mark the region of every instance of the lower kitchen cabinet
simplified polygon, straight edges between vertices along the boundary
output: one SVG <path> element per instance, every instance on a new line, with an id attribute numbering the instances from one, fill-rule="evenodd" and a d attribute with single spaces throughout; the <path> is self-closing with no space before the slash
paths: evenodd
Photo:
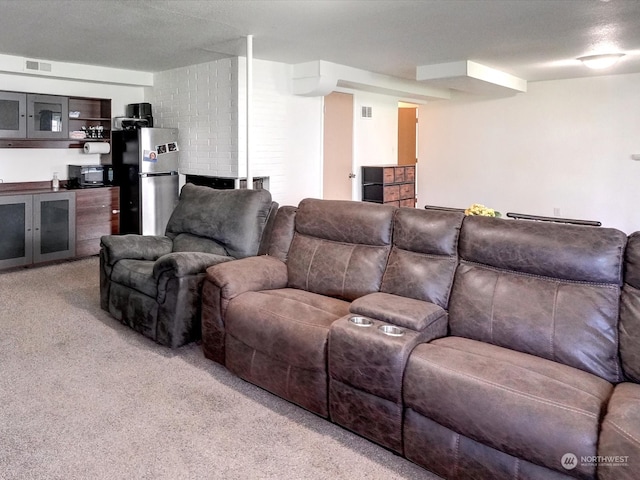
<path id="1" fill-rule="evenodd" d="M 50 193 L 4 195 L 0 196 L 0 224 L 2 228 L 0 235 L 0 269 L 74 257 L 76 253 L 75 235 L 76 231 L 76 201 L 74 192 L 54 192 Z"/>
<path id="2" fill-rule="evenodd" d="M 118 234 L 120 230 L 119 187 L 104 187 L 102 188 L 88 188 L 75 190 L 76 198 L 76 256 L 80 257 L 94 255 L 100 253 L 100 239 L 103 235 Z"/>

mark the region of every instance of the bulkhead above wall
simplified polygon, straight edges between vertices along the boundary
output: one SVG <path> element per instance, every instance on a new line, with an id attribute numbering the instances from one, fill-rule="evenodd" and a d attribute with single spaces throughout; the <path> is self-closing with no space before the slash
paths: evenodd
<path id="1" fill-rule="evenodd" d="M 0 73 L 7 73 L 70 80 L 74 80 L 122 85 L 141 86 L 153 86 L 153 73 L 92 65 L 88 65 L 64 62 L 34 59 L 19 56 L 0 54 Z"/>
<path id="2" fill-rule="evenodd" d="M 293 65 L 293 91 L 295 95 L 310 96 L 324 96 L 340 88 L 350 89 L 395 96 L 402 100 L 420 103 L 437 100 L 451 99 L 453 91 L 460 91 L 473 94 L 502 96 L 525 92 L 527 88 L 527 81 L 471 61 L 454 62 L 446 64 L 421 66 L 417 67 L 417 81 L 379 74 L 321 60 Z"/>
<path id="3" fill-rule="evenodd" d="M 435 88 L 423 85 L 414 81 L 371 72 L 320 60 L 293 65 L 293 94 L 304 96 L 325 96 L 339 88 L 351 89 L 396 96 L 404 100 L 422 103 L 430 101 L 450 98 L 450 92 L 446 89 Z"/>

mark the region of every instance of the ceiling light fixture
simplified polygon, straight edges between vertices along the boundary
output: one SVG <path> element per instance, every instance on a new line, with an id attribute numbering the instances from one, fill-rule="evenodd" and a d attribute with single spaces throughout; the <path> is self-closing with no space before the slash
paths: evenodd
<path id="1" fill-rule="evenodd" d="M 578 60 L 582 62 L 586 67 L 593 69 L 602 69 L 607 68 L 613 65 L 621 59 L 625 55 L 621 53 L 616 53 L 614 54 L 604 54 L 594 55 L 579 57 Z"/>

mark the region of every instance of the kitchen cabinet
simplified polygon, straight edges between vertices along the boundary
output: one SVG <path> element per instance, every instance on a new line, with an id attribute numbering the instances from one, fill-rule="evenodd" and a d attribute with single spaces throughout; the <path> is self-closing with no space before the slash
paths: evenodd
<path id="1" fill-rule="evenodd" d="M 60 96 L 32 94 L 17 92 L 0 92 L 0 138 L 31 139 L 68 139 L 68 98 Z"/>
<path id="2" fill-rule="evenodd" d="M 53 95 L 27 94 L 27 138 L 38 139 L 68 139 L 69 135 L 68 124 L 68 97 L 57 96 Z"/>
<path id="3" fill-rule="evenodd" d="M 75 190 L 76 198 L 76 256 L 80 257 L 94 255 L 100 253 L 100 239 L 103 235 L 118 234 L 120 230 L 119 223 L 120 219 L 119 200 L 119 187 L 106 187 L 102 188 L 91 188 Z"/>
<path id="4" fill-rule="evenodd" d="M 0 138 L 26 138 L 26 94 L 17 92 L 0 92 Z"/>
<path id="5" fill-rule="evenodd" d="M 71 97 L 20 92 L 0 91 L 0 148 L 82 148 L 86 142 L 111 142 L 111 99 L 84 97 Z"/>
<path id="6" fill-rule="evenodd" d="M 415 165 L 383 165 L 379 166 L 362 166 L 362 200 L 369 202 L 390 204 L 402 207 L 415 207 Z"/>
<path id="7" fill-rule="evenodd" d="M 106 99 L 83 97 L 69 97 L 69 130 L 71 139 L 78 132 L 87 132 L 84 141 L 110 142 L 111 138 L 111 99 Z"/>
<path id="8" fill-rule="evenodd" d="M 52 192 L 46 193 L 0 195 L 0 224 L 4 226 L 0 232 L 0 268 L 6 268 L 69 258 L 75 256 L 75 196 L 73 192 Z"/>

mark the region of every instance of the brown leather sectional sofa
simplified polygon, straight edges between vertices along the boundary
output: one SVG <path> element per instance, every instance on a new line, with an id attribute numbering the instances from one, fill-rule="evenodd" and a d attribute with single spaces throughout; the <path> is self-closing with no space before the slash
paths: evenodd
<path id="1" fill-rule="evenodd" d="M 276 215 L 268 255 L 231 261 L 208 268 L 202 295 L 202 330 L 204 355 L 222 364 L 237 375 L 369 439 L 448 479 L 482 479 L 639 478 L 640 462 L 640 233 L 628 236 L 613 229 L 467 216 L 457 212 L 400 208 L 369 203 L 305 199 L 296 207 L 281 207 Z"/>

